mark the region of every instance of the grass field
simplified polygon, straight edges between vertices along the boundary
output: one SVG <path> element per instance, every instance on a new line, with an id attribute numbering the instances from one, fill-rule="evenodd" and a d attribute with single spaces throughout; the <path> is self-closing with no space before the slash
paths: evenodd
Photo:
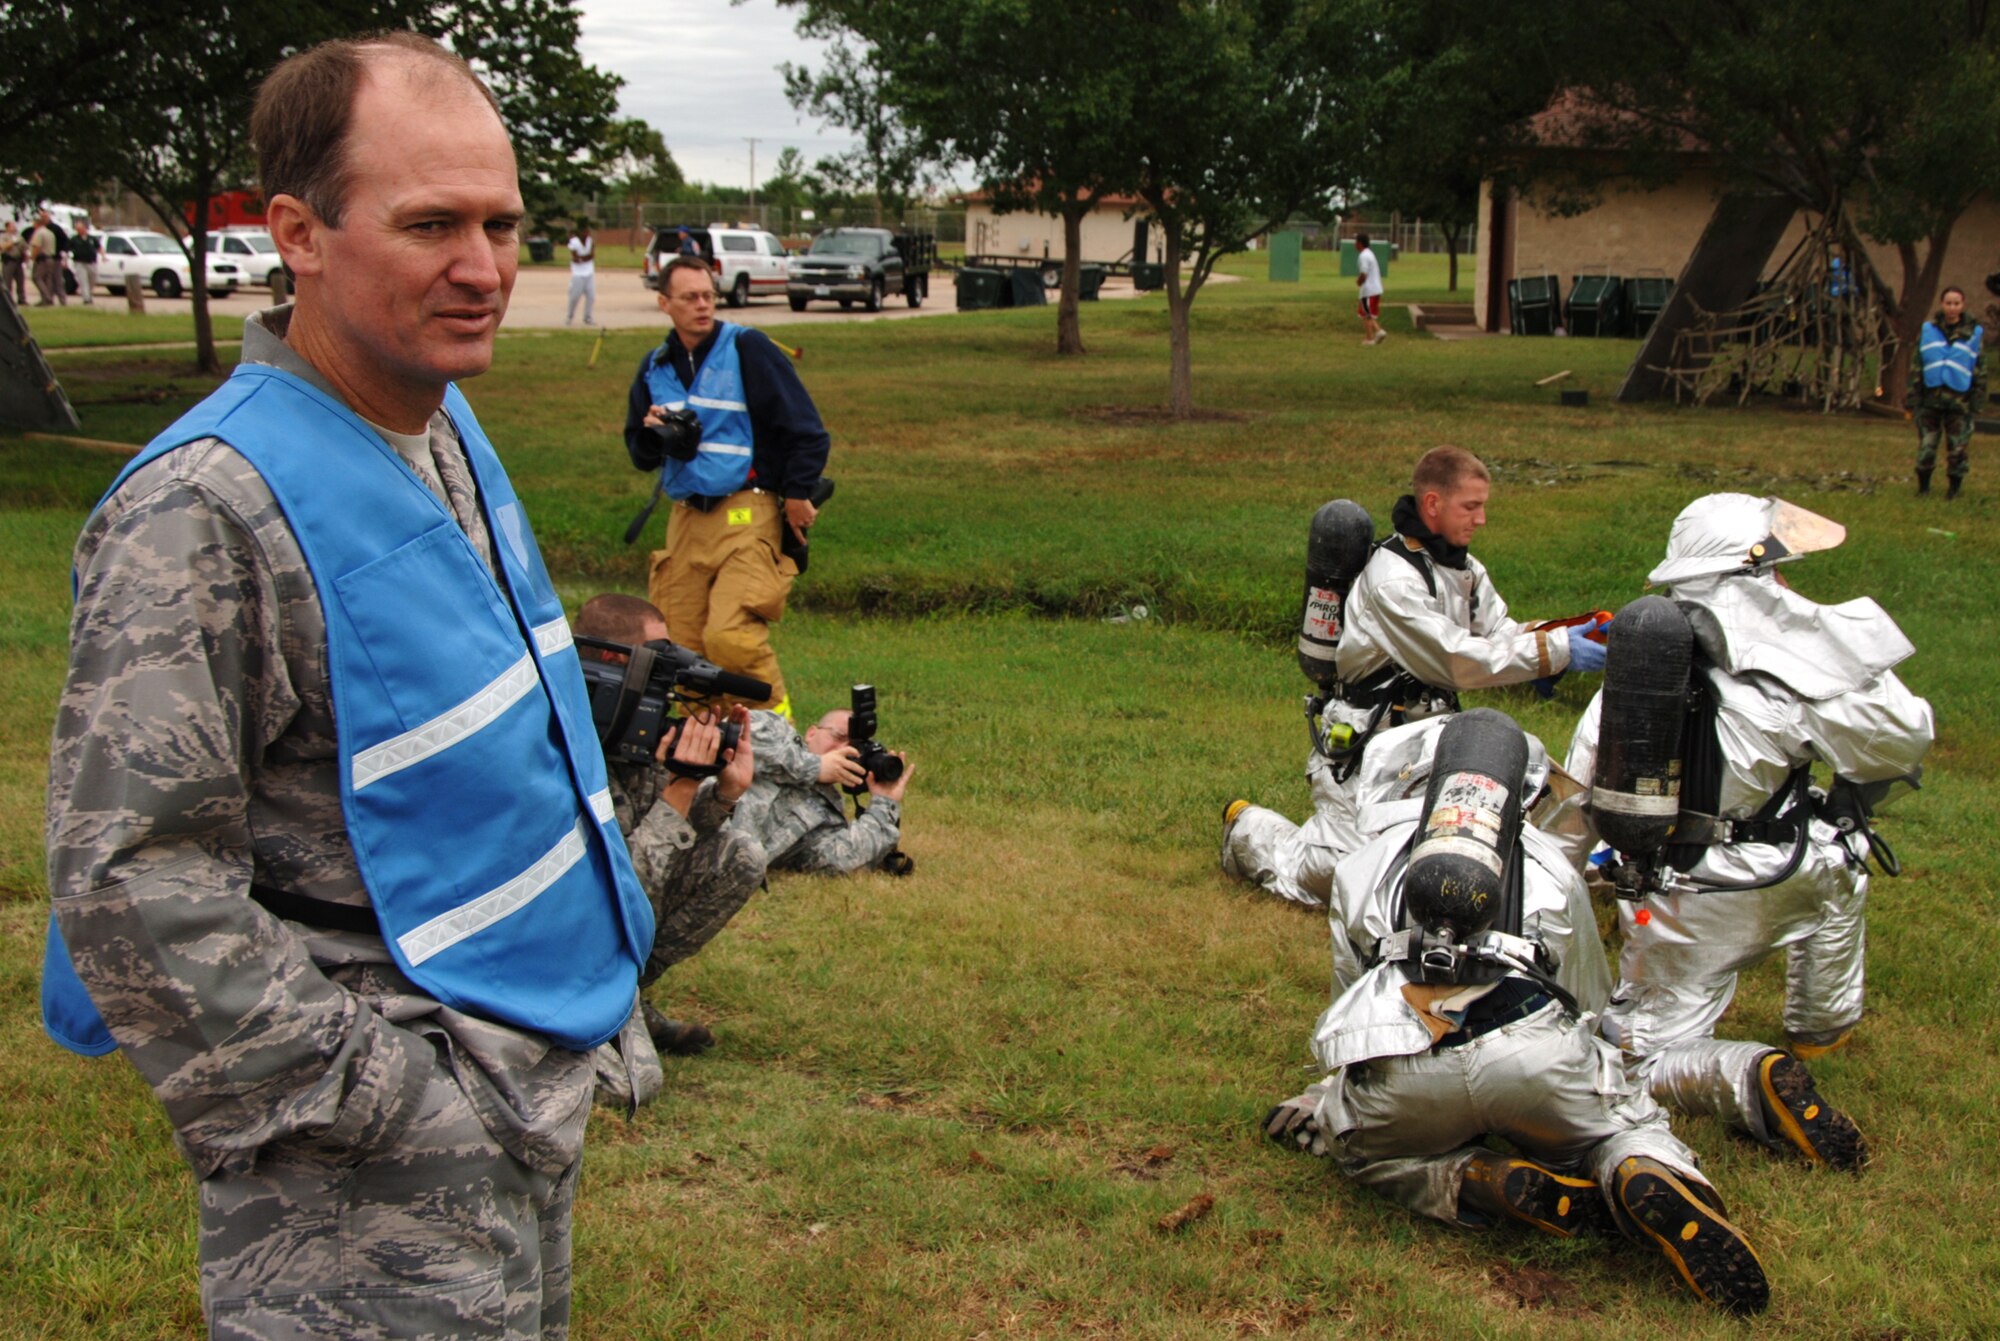
<path id="1" fill-rule="evenodd" d="M 1195 423 L 1166 422 L 1166 311 L 1160 298 L 1085 307 L 1086 359 L 1055 358 L 1052 309 L 812 329 L 802 372 L 835 436 L 836 495 L 776 642 L 804 712 L 840 705 L 852 681 L 879 685 L 884 739 L 916 761 L 904 829 L 913 877 L 777 878 L 710 948 L 655 990 L 667 1013 L 711 1021 L 722 1042 L 704 1058 L 669 1061 L 666 1092 L 634 1121 L 595 1115 L 576 1230 L 579 1338 L 861 1336 L 1919 1337 L 1992 1335 L 2000 1316 L 2000 1250 L 1990 1173 L 1997 1140 L 2000 697 L 1993 684 L 1999 475 L 1982 440 L 1968 498 L 1911 497 L 1907 426 L 1770 409 L 1699 411 L 1611 406 L 1631 342 L 1423 339 L 1392 306 L 1385 345 L 1360 349 L 1351 289 L 1314 253 L 1303 285 L 1268 285 L 1260 256 L 1236 258 L 1194 309 Z M 1518 615 L 1559 615 L 1631 599 L 1685 502 L 1714 489 L 1776 492 L 1846 524 L 1848 544 L 1788 570 L 1815 599 L 1876 595 L 1919 646 L 1903 676 L 1936 704 L 1941 731 L 1924 788 L 1886 823 L 1907 873 L 1874 886 L 1869 1017 L 1852 1048 L 1819 1066 L 1825 1089 L 1869 1131 L 1876 1163 L 1859 1181 L 1774 1159 L 1703 1120 L 1682 1127 L 1773 1276 L 1772 1312 L 1746 1325 L 1714 1316 L 1632 1245 L 1450 1232 L 1344 1185 L 1332 1167 L 1267 1146 L 1252 1122 L 1312 1078 L 1305 1041 L 1328 986 L 1324 922 L 1228 883 L 1214 869 L 1220 805 L 1243 794 L 1303 816 L 1301 679 L 1288 646 L 1311 510 L 1344 494 L 1385 520 L 1415 455 L 1440 441 L 1475 449 L 1496 469 L 1491 524 L 1476 545 Z M 40 1036 L 34 1006 L 45 905 L 39 838 L 47 733 L 63 670 L 68 545 L 117 460 L 0 435 L 0 1093 L 1 1337 L 175 1338 L 198 1335 L 191 1186 L 159 1110 L 127 1065 L 70 1058 Z M 647 338 L 613 335 L 593 370 L 586 336 L 502 340 L 495 370 L 466 389 L 508 462 L 566 599 L 643 586 L 643 555 L 617 539 L 647 491 L 618 443 L 626 384 Z M 175 357 L 76 353 L 60 365 L 91 436 L 139 443 L 206 390 Z M 1588 690 L 1572 676 L 1546 705 L 1521 690 L 1479 694 L 1561 750 Z M 1777 1039 L 1782 972 L 1772 964 L 1746 976 L 1724 1034 Z M 1441 297 L 1442 263 L 1413 257 L 1387 275 L 1394 302 Z M 1594 398 L 1566 410 L 1534 380 L 1567 367 Z M 1155 1222 L 1204 1193 L 1214 1212 L 1171 1234 Z"/>

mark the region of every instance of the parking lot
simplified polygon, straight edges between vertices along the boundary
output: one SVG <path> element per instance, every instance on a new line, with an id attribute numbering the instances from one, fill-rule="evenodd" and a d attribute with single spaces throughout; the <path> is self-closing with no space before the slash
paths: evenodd
<path id="1" fill-rule="evenodd" d="M 901 297 L 891 298 L 882 313 L 870 314 L 858 308 L 843 312 L 834 301 L 814 302 L 804 313 L 793 313 L 783 297 L 759 297 L 742 309 L 719 308 L 719 316 L 745 325 L 899 320 L 949 314 L 956 309 L 951 272 L 934 272 L 930 295 L 921 308 L 911 309 Z M 569 279 L 566 265 L 522 266 L 503 329 L 522 330 L 563 326 Z M 666 324 L 653 292 L 643 286 L 637 270 L 599 270 L 596 315 L 597 325 L 613 329 L 661 329 Z M 242 316 L 270 305 L 269 291 L 259 287 L 211 301 L 212 313 Z M 1138 297 L 1127 277 L 1109 277 L 1099 295 L 1106 301 Z M 148 310 L 166 312 L 184 309 L 190 299 L 163 300 L 147 294 Z M 123 305 L 123 296 L 98 293 L 97 302 Z"/>

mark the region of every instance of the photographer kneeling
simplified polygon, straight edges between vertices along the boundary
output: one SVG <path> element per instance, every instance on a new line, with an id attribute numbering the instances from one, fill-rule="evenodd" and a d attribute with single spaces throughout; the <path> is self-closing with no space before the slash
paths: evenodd
<path id="1" fill-rule="evenodd" d="M 607 755 L 609 788 L 618 825 L 626 840 L 634 869 L 655 913 L 655 940 L 640 982 L 645 1026 L 659 1052 L 692 1054 L 713 1046 L 713 1034 L 703 1025 L 669 1020 L 643 999 L 643 991 L 669 967 L 696 954 L 743 905 L 764 877 L 765 853 L 748 831 L 725 824 L 753 781 L 754 737 L 745 732 L 736 751 L 721 751 L 721 724 L 699 713 L 689 718 L 653 761 L 635 765 Z M 632 596 L 604 593 L 584 603 L 573 630 L 577 636 L 633 647 L 667 638 L 664 620 L 651 604 Z M 724 761 L 714 776 L 698 780 L 672 771 L 668 758 L 700 770 Z M 634 1098 L 599 1066 L 600 1087 L 629 1102 Z M 580 644 L 581 656 L 603 660 L 621 659 L 618 654 Z M 739 729 L 747 724 L 747 710 L 739 706 L 729 712 Z M 632 1084 L 641 1102 L 651 1091 L 641 1082 Z M 635 1060 L 625 1051 L 627 1067 Z"/>
<path id="2" fill-rule="evenodd" d="M 900 806 L 913 769 L 902 752 L 889 752 L 873 744 L 872 690 L 866 698 L 866 727 L 859 742 L 849 736 L 854 714 L 847 710 L 829 711 L 801 737 L 784 717 L 762 710 L 749 713 L 756 758 L 753 785 L 738 807 L 731 827 L 758 839 L 773 869 L 841 874 L 873 866 L 905 875 L 912 861 L 898 850 Z M 848 822 L 841 789 L 857 796 L 856 819 Z M 857 799 L 865 786 L 871 802 L 864 808 Z M 865 756 L 861 741 L 874 747 Z"/>

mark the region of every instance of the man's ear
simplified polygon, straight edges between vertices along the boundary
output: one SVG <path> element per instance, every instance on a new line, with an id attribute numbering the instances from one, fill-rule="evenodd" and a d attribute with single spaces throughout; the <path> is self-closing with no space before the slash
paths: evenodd
<path id="1" fill-rule="evenodd" d="M 296 275 L 317 277 L 325 271 L 324 236 L 327 226 L 310 206 L 296 196 L 279 193 L 266 202 L 266 226 L 284 262 Z"/>

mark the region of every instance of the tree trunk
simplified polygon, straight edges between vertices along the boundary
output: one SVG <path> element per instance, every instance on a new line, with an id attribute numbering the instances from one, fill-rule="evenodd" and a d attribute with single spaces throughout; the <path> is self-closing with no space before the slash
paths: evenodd
<path id="1" fill-rule="evenodd" d="M 192 226 L 189 239 L 191 284 L 190 296 L 194 319 L 197 371 L 207 374 L 218 374 L 222 371 L 215 345 L 207 282 L 207 245 L 209 217 L 209 203 L 213 193 L 212 182 L 205 180 L 196 184 Z"/>
<path id="2" fill-rule="evenodd" d="M 1459 245 L 1463 230 L 1463 225 L 1446 225 L 1440 224 L 1440 228 L 1447 243 L 1448 265 L 1448 291 L 1456 292 L 1458 288 L 1458 275 Z"/>
<path id="3" fill-rule="evenodd" d="M 1164 269 L 1170 321 L 1170 412 L 1176 418 L 1191 418 L 1194 411 L 1192 395 L 1190 335 L 1188 316 L 1193 294 L 1184 291 L 1181 281 L 1181 239 L 1178 226 L 1163 219 L 1165 242 Z"/>
<path id="4" fill-rule="evenodd" d="M 1955 215 L 1927 240 L 1926 256 L 1919 265 L 1915 244 L 1903 243 L 1896 247 L 1903 271 L 1903 280 L 1895 314 L 1896 352 L 1881 371 L 1880 383 L 1884 397 L 1891 405 L 1904 406 L 1911 361 L 1920 339 L 1922 325 L 1929 317 L 1940 279 L 1946 248 L 1956 220 Z"/>
<path id="5" fill-rule="evenodd" d="M 1079 314 L 1082 216 L 1090 208 L 1088 198 L 1080 196 L 1078 200 L 1065 203 L 1062 213 L 1063 218 L 1065 251 L 1058 308 L 1058 336 L 1057 351 L 1059 356 L 1082 355 L 1086 352 L 1081 336 Z"/>

